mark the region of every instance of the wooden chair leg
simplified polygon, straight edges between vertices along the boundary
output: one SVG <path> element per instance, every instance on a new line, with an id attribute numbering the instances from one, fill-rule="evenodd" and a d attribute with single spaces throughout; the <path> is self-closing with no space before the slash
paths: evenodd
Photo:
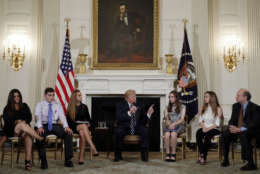
<path id="1" fill-rule="evenodd" d="M 55 143 L 55 148 L 54 159 L 57 160 L 57 154 L 58 144 L 58 140 L 56 138 Z"/>
<path id="2" fill-rule="evenodd" d="M 255 164 L 257 168 L 257 147 L 255 145 L 253 148 L 255 159 Z"/>
<path id="3" fill-rule="evenodd" d="M 200 153 L 199 155 L 199 150 L 198 145 L 196 145 L 196 149 L 197 159 L 199 159 Z"/>
<path id="4" fill-rule="evenodd" d="M 93 153 L 91 149 L 90 150 L 90 160 L 93 160 Z"/>
<path id="5" fill-rule="evenodd" d="M 218 137 L 217 141 L 218 145 L 218 150 L 219 160 L 221 163 L 222 159 L 222 150 L 221 146 L 220 137 Z"/>
<path id="6" fill-rule="evenodd" d="M 32 161 L 32 166 L 35 166 L 34 161 L 34 148 L 32 147 L 31 155 Z"/>
<path id="7" fill-rule="evenodd" d="M 235 162 L 234 161 L 235 156 L 234 158 L 235 153 L 234 155 L 235 151 L 234 153 L 234 143 L 231 144 L 232 160 L 233 167 Z"/>
<path id="8" fill-rule="evenodd" d="M 185 158 L 185 150 L 186 140 L 184 136 L 182 139 L 182 160 L 186 159 Z"/>
<path id="9" fill-rule="evenodd" d="M 62 139 L 61 150 L 61 161 L 63 158 L 64 147 L 65 149 L 64 144 L 63 140 Z"/>
<path id="10" fill-rule="evenodd" d="M 16 164 L 20 163 L 19 162 L 20 155 L 21 149 L 20 143 L 19 145 L 18 143 L 17 151 L 17 155 Z"/>
<path id="11" fill-rule="evenodd" d="M 13 164 L 14 150 L 14 144 L 15 143 L 11 142 L 11 168 L 13 168 Z"/>
<path id="12" fill-rule="evenodd" d="M 2 150 L 1 163 L 1 167 L 3 164 L 5 152 L 5 149 L 3 144 Z"/>
<path id="13" fill-rule="evenodd" d="M 164 159 L 164 138 L 162 136 L 162 144 L 161 157 L 163 161 Z"/>

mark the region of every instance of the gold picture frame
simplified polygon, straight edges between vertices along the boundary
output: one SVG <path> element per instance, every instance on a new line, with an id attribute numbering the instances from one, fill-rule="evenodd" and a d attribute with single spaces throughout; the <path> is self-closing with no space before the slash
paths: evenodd
<path id="1" fill-rule="evenodd" d="M 92 62 L 91 69 L 96 70 L 159 70 L 159 0 L 144 0 L 140 1 L 141 0 L 136 1 L 136 3 L 151 3 L 153 4 L 148 4 L 153 7 L 152 12 L 152 19 L 148 19 L 153 23 L 149 23 L 153 28 L 149 35 L 153 37 L 148 39 L 150 42 L 146 41 L 142 46 L 144 46 L 140 53 L 143 55 L 144 59 L 138 59 L 138 57 L 134 60 L 130 58 L 126 60 L 120 60 L 116 58 L 111 59 L 111 61 L 104 56 L 100 59 L 99 43 L 105 43 L 100 37 L 99 25 L 101 26 L 99 20 L 101 19 L 99 15 L 99 9 L 101 12 L 99 5 L 102 3 L 106 3 L 109 1 L 110 3 L 109 5 L 117 1 L 118 4 L 118 0 L 96 0 L 92 0 L 93 5 L 92 38 Z M 130 1 L 124 0 L 124 2 L 129 3 L 133 3 L 133 0 Z M 150 45 L 149 49 L 145 49 L 146 45 Z M 104 38 L 111 34 L 104 34 L 105 37 L 101 37 Z M 143 53 L 147 50 L 149 50 L 149 53 Z M 145 58 L 145 55 L 150 55 Z M 113 61 L 117 59 L 119 61 Z M 103 60 L 108 60 L 106 62 Z M 117 48 L 116 46 L 113 48 Z M 120 6 L 121 8 L 121 3 Z M 101 49 L 104 50 L 106 49 Z M 132 51 L 131 54 L 132 56 Z"/>

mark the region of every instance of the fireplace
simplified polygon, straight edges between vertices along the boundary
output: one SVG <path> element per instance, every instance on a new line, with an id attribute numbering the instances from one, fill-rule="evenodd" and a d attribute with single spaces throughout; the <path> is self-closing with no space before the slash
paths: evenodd
<path id="1" fill-rule="evenodd" d="M 78 82 L 78 87 L 81 91 L 83 95 L 83 103 L 87 104 L 90 109 L 91 115 L 96 121 L 97 125 L 98 120 L 102 121 L 102 119 L 108 119 L 107 124 L 111 126 L 115 118 L 115 104 L 124 97 L 123 95 L 127 89 L 135 89 L 140 102 L 144 98 L 149 98 L 146 100 L 157 100 L 159 104 L 158 105 L 156 111 L 156 116 L 152 119 L 154 125 L 159 128 L 153 128 L 154 134 L 157 136 L 156 141 L 152 142 L 152 144 L 155 143 L 153 149 L 157 151 L 158 144 L 160 144 L 160 133 L 162 134 L 162 130 L 160 131 L 161 122 L 162 122 L 163 111 L 166 106 L 168 102 L 168 95 L 171 90 L 173 90 L 173 83 L 176 79 L 176 75 L 167 75 L 163 73 L 157 72 L 148 71 L 136 73 L 124 71 L 104 71 L 94 71 L 87 74 L 79 74 L 75 76 Z M 95 100 L 93 104 L 92 100 Z M 103 100 L 103 102 L 99 101 Z"/>
<path id="2" fill-rule="evenodd" d="M 99 126 L 99 122 L 105 122 L 107 127 L 109 128 L 109 133 L 107 134 L 105 138 L 102 134 L 95 135 L 94 139 L 96 146 L 99 151 L 102 151 L 107 150 L 108 147 L 111 152 L 113 150 L 113 146 L 114 132 L 113 130 L 116 117 L 116 104 L 124 99 L 123 95 L 117 95 L 115 96 L 92 96 L 91 101 L 91 108 L 92 118 L 94 123 L 96 127 Z M 140 106 L 152 103 L 156 105 L 154 106 L 155 112 L 151 118 L 150 137 L 150 145 L 149 150 L 152 151 L 160 151 L 160 126 L 161 128 L 160 121 L 160 96 L 152 96 L 138 95 L 137 98 L 137 104 Z M 133 151 L 138 150 L 138 147 L 134 146 L 130 146 L 125 150 Z M 109 147 L 105 146 L 110 143 Z"/>

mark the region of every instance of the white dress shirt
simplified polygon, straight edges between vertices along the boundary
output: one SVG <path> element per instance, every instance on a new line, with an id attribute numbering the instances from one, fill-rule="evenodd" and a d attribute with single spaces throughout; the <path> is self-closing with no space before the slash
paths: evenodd
<path id="1" fill-rule="evenodd" d="M 126 12 L 124 19 L 124 22 L 127 27 L 128 25 L 128 17 Z"/>
<path id="2" fill-rule="evenodd" d="M 48 124 L 48 116 L 49 104 L 47 101 L 43 101 L 38 103 L 35 109 L 35 115 L 36 123 L 36 127 L 39 128 L 43 126 L 43 124 Z M 60 120 L 62 123 L 64 128 L 68 127 L 68 124 L 61 105 L 55 101 L 51 103 L 52 105 L 52 109 L 53 113 L 52 118 L 52 124 L 57 124 L 58 122 L 56 121 Z"/>
<path id="3" fill-rule="evenodd" d="M 208 106 L 208 107 L 204 113 L 200 116 L 199 117 L 199 123 L 205 123 L 203 124 L 207 127 L 206 128 L 212 127 L 210 126 L 216 125 L 218 128 L 220 125 L 220 121 L 219 116 L 216 115 L 216 117 L 212 110 L 211 106 Z"/>

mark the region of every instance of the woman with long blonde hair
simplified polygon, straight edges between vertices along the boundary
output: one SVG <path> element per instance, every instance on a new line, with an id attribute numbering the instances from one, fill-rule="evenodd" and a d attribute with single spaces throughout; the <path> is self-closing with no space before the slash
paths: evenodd
<path id="1" fill-rule="evenodd" d="M 217 97 L 216 93 L 212 91 L 206 91 L 204 95 L 204 102 L 202 108 L 200 109 L 199 116 L 199 123 L 201 127 L 197 132 L 196 135 L 196 139 L 199 151 L 199 156 L 198 163 L 203 164 L 201 165 L 205 164 L 207 157 L 208 150 L 211 144 L 211 139 L 216 135 L 220 134 L 220 130 L 219 129 L 221 122 L 223 118 L 222 110 Z"/>
<path id="2" fill-rule="evenodd" d="M 77 162 L 81 165 L 84 164 L 84 154 L 86 141 L 88 142 L 94 155 L 94 156 L 98 156 L 98 153 L 92 141 L 90 129 L 89 131 L 91 120 L 89 112 L 87 105 L 83 104 L 82 101 L 82 96 L 81 92 L 77 89 L 75 90 L 74 90 L 70 98 L 70 101 L 67 108 L 66 114 L 69 126 L 73 131 L 74 133 L 78 133 L 80 137 L 80 151 L 79 162 Z"/>

